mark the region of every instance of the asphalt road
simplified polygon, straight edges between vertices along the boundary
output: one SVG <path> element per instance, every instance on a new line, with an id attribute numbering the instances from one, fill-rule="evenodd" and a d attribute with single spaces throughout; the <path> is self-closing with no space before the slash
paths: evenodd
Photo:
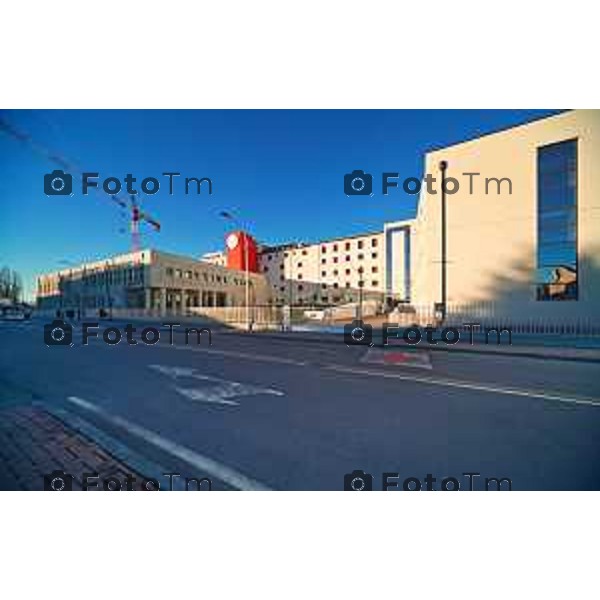
<path id="1" fill-rule="evenodd" d="M 428 473 L 434 477 L 433 489 L 440 489 L 443 478 L 453 477 L 467 490 L 470 481 L 463 473 L 480 473 L 473 480 L 475 489 L 485 489 L 485 478 L 511 478 L 513 490 L 600 489 L 600 369 L 598 364 L 444 352 L 430 353 L 419 350 L 427 368 L 365 362 L 366 348 L 332 343 L 301 342 L 214 330 L 211 343 L 185 345 L 180 333 L 170 347 L 166 329 L 157 345 L 148 346 L 139 341 L 140 324 L 134 336 L 138 344 L 108 346 L 99 338 L 82 347 L 77 324 L 72 346 L 45 346 L 42 321 L 36 318 L 24 323 L 0 322 L 0 403 L 37 401 L 81 424 L 86 424 L 136 455 L 190 477 L 211 477 L 218 489 L 342 490 L 345 474 L 360 469 L 373 475 L 373 489 L 382 489 L 383 473 L 396 473 L 400 490 L 407 478 L 419 479 L 424 490 Z"/>

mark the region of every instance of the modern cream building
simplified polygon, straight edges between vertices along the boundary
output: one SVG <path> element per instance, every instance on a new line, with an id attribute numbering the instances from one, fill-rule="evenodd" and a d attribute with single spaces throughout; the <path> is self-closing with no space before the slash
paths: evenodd
<path id="1" fill-rule="evenodd" d="M 245 273 L 182 256 L 147 249 L 137 252 L 114 256 L 106 259 L 51 273 L 40 275 L 37 281 L 37 297 L 38 309 L 53 312 L 57 310 L 76 310 L 93 313 L 99 310 L 128 309 L 151 311 L 161 314 L 173 313 L 180 314 L 197 307 L 230 307 L 245 305 Z M 250 273 L 249 278 L 249 295 L 251 304 L 263 305 L 268 303 L 270 291 L 263 275 Z"/>
<path id="2" fill-rule="evenodd" d="M 447 195 L 446 237 L 447 241 L 447 304 L 449 313 L 487 317 L 515 324 L 541 321 L 557 325 L 581 324 L 600 326 L 600 110 L 574 110 L 430 152 L 425 157 L 425 172 L 441 180 L 440 162 L 447 161 L 446 178 L 453 177 L 461 184 L 457 193 Z M 416 217 L 412 223 L 410 245 L 410 301 L 416 308 L 429 309 L 442 300 L 441 274 L 441 195 L 422 190 Z"/>
<path id="3" fill-rule="evenodd" d="M 383 302 L 386 292 L 385 262 L 386 258 L 385 236 L 383 230 L 310 243 L 292 243 L 274 246 L 263 246 L 259 248 L 259 269 L 269 283 L 272 303 L 276 305 L 312 306 L 335 305 L 358 302 L 362 295 L 363 300 L 372 299 Z M 212 264 L 225 264 L 224 253 L 213 252 L 201 258 Z"/>
<path id="4" fill-rule="evenodd" d="M 385 254 L 383 232 L 372 232 L 354 236 L 332 239 L 310 244 L 294 244 L 262 248 L 259 257 L 260 270 L 268 279 L 274 301 L 278 304 L 309 305 L 330 305 L 357 302 L 360 296 L 382 300 L 385 292 Z"/>

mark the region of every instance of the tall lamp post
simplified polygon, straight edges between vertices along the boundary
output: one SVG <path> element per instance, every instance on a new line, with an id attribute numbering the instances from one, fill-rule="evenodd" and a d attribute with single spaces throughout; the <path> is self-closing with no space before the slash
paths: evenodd
<path id="1" fill-rule="evenodd" d="M 360 276 L 358 284 L 359 286 L 359 311 L 358 320 L 362 321 L 363 313 L 363 291 L 364 285 L 363 274 L 364 270 L 363 267 L 359 267 L 358 271 Z"/>
<path id="2" fill-rule="evenodd" d="M 245 230 L 231 213 L 224 211 L 220 212 L 221 217 L 232 222 L 237 228 L 243 231 L 244 235 L 244 259 L 245 281 L 245 311 L 246 329 L 250 331 L 249 292 L 249 262 L 248 251 L 249 247 L 247 234 Z"/>
<path id="3" fill-rule="evenodd" d="M 442 322 L 445 322 L 447 314 L 447 233 L 446 210 L 446 181 L 445 177 L 448 164 L 447 161 L 440 161 L 439 166 L 441 174 L 441 255 L 441 314 Z"/>

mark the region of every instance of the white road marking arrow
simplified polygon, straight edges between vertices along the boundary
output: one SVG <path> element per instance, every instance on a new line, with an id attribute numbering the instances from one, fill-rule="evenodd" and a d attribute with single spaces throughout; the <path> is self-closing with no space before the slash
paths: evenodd
<path id="1" fill-rule="evenodd" d="M 236 406 L 240 404 L 231 398 L 254 395 L 267 395 L 284 396 L 283 391 L 223 379 L 198 373 L 195 368 L 186 367 L 158 365 L 154 364 L 149 367 L 175 380 L 182 378 L 190 378 L 213 383 L 213 385 L 200 388 L 196 387 L 192 388 L 175 385 L 174 388 L 177 392 L 191 400 L 224 405 Z"/>

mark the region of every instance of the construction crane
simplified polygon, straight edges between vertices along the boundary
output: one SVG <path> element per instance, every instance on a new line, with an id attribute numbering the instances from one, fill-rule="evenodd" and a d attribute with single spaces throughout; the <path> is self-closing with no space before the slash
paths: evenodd
<path id="1" fill-rule="evenodd" d="M 129 204 L 116 195 L 112 195 L 111 199 L 130 214 L 131 249 L 132 252 L 136 252 L 140 250 L 140 236 L 139 227 L 140 221 L 146 222 L 153 227 L 155 231 L 160 232 L 161 226 L 159 222 L 141 209 L 138 201 L 134 195 L 131 195 Z"/>
<path id="2" fill-rule="evenodd" d="M 31 135 L 17 128 L 8 121 L 5 117 L 0 116 L 0 130 L 12 138 L 26 145 L 36 153 L 42 156 L 49 161 L 59 166 L 72 174 L 76 174 L 81 176 L 81 173 L 73 163 L 60 155 L 54 153 L 44 146 L 35 141 Z M 131 249 L 132 253 L 140 250 L 140 222 L 147 222 L 156 232 L 160 232 L 161 226 L 159 221 L 141 209 L 139 202 L 132 194 L 129 202 L 116 194 L 111 196 L 110 199 L 130 214 Z"/>

